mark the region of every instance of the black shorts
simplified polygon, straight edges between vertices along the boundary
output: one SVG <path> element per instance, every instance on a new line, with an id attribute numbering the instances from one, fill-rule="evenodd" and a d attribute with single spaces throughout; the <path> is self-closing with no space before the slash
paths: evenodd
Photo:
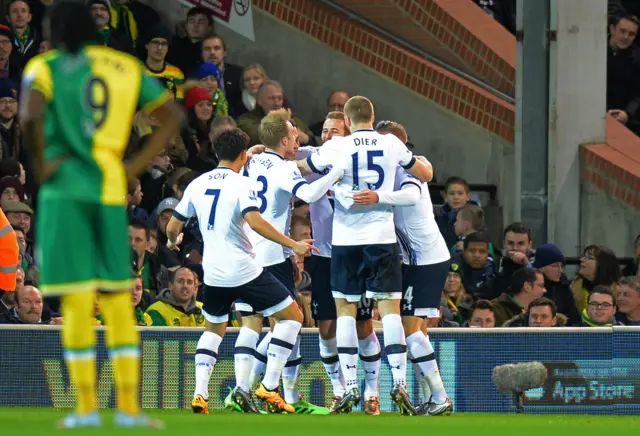
<path id="1" fill-rule="evenodd" d="M 315 321 L 332 320 L 337 320 L 337 314 L 335 301 L 331 292 L 331 259 L 326 257 L 316 256 L 309 256 L 305 262 L 305 268 L 311 277 L 312 301 L 312 315 Z M 359 321 L 365 321 L 371 319 L 373 306 L 373 301 L 367 298 L 363 295 L 359 303 L 356 319 Z"/>
<path id="2" fill-rule="evenodd" d="M 395 244 L 377 244 L 354 246 L 332 246 L 331 281 L 331 288 L 334 298 L 343 298 L 352 303 L 358 302 L 363 294 L 372 299 L 400 299 L 402 295 L 402 282 L 399 246 Z"/>
<path id="3" fill-rule="evenodd" d="M 403 288 L 401 306 L 401 316 L 414 316 L 422 318 L 440 318 L 439 311 L 442 294 L 447 277 L 450 265 L 450 261 L 446 261 L 440 263 L 428 265 L 402 265 L 402 282 Z"/>
<path id="4" fill-rule="evenodd" d="M 203 314 L 209 323 L 222 323 L 228 321 L 228 317 L 232 304 L 237 300 L 241 300 L 252 307 L 257 312 L 265 316 L 270 316 L 284 309 L 293 303 L 290 293 L 280 282 L 265 269 L 260 275 L 248 283 L 235 287 L 219 287 L 204 285 Z"/>
<path id="5" fill-rule="evenodd" d="M 268 266 L 263 269 L 276 279 L 288 290 L 289 294 L 294 301 L 296 300 L 295 284 L 293 278 L 293 267 L 291 258 L 286 260 L 278 264 Z M 240 300 L 236 301 L 236 310 L 238 310 L 242 316 L 251 316 L 258 313 L 251 304 L 241 298 Z"/>

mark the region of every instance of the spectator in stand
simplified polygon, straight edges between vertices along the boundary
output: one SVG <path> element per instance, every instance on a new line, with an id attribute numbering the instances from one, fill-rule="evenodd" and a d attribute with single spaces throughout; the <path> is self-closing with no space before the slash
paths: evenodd
<path id="1" fill-rule="evenodd" d="M 130 217 L 146 222 L 149 217 L 147 211 L 140 207 L 143 198 L 143 194 L 140 181 L 138 178 L 135 178 L 129 182 L 128 189 L 128 193 L 127 210 Z"/>
<path id="2" fill-rule="evenodd" d="M 0 201 L 4 203 L 5 202 L 10 202 L 14 201 L 23 202 L 24 200 L 24 189 L 18 178 L 10 176 L 4 176 L 0 181 Z"/>
<path id="3" fill-rule="evenodd" d="M 157 24 L 148 30 L 145 47 L 146 52 L 145 61 L 145 66 L 148 73 L 160 80 L 167 89 L 172 92 L 177 102 L 182 102 L 183 98 L 184 74 L 180 69 L 166 62 L 166 58 L 169 50 L 169 43 L 171 36 L 170 30 L 161 24 Z"/>
<path id="4" fill-rule="evenodd" d="M 459 210 L 469 204 L 477 205 L 477 203 L 471 201 L 470 198 L 471 197 L 469 185 L 463 178 L 454 176 L 449 178 L 445 183 L 445 203 L 441 209 L 440 215 L 435 219 L 448 247 L 452 246 L 458 241 L 455 233 L 455 224 Z"/>
<path id="5" fill-rule="evenodd" d="M 637 79 L 640 74 L 640 49 L 633 44 L 640 26 L 640 22 L 636 16 L 630 15 L 622 15 L 614 18 L 609 27 L 610 35 L 607 54 L 607 110 L 610 115 L 636 133 L 640 134 L 640 120 L 636 115 L 640 102 L 640 86 Z"/>
<path id="6" fill-rule="evenodd" d="M 197 71 L 196 76 L 199 81 L 199 86 L 207 91 L 210 97 L 214 115 L 228 115 L 229 106 L 223 91 L 220 86 L 221 82 L 221 73 L 219 69 L 215 64 L 207 62 L 202 64 Z"/>
<path id="7" fill-rule="evenodd" d="M 156 11 L 151 7 L 137 0 L 116 0 L 112 2 L 112 11 L 115 10 L 116 14 L 112 13 L 117 21 L 115 25 L 112 18 L 112 25 L 117 28 L 119 28 L 121 22 L 127 22 L 131 23 L 131 18 L 127 17 L 126 21 L 120 18 L 121 12 L 120 14 L 121 9 L 127 9 L 123 12 L 128 15 L 129 11 L 133 18 L 133 22 L 136 25 L 138 34 L 138 42 L 145 41 L 149 38 L 149 33 L 150 29 L 160 22 L 160 17 Z"/>
<path id="8" fill-rule="evenodd" d="M 525 313 L 529 305 L 532 301 L 543 297 L 546 291 L 544 284 L 544 277 L 542 273 L 532 268 L 527 268 L 518 269 L 513 275 L 510 289 L 492 301 L 496 311 L 496 323 L 499 327 L 515 316 Z"/>
<path id="9" fill-rule="evenodd" d="M 33 210 L 25 204 L 17 201 L 1 202 L 1 207 L 12 227 L 15 228 L 19 227 L 29 234 L 31 228 L 33 215 Z"/>
<path id="10" fill-rule="evenodd" d="M 0 136 L 2 143 L 0 158 L 5 159 L 12 158 L 25 163 L 28 158 L 28 152 L 22 145 L 22 140 L 20 126 L 17 120 L 18 105 L 17 90 L 13 82 L 8 79 L 0 79 Z"/>
<path id="11" fill-rule="evenodd" d="M 452 255 L 458 255 L 463 251 L 464 240 L 469 234 L 477 232 L 485 232 L 487 231 L 484 218 L 484 212 L 481 207 L 473 204 L 467 204 L 458 212 L 454 226 L 454 231 L 458 240 L 451 248 Z M 496 258 L 492 243 L 489 246 L 489 253 L 492 259 Z"/>
<path id="12" fill-rule="evenodd" d="M 143 288 L 143 280 L 141 276 L 137 274 L 133 274 L 132 299 L 132 303 L 134 307 L 136 320 L 136 325 L 141 326 L 145 326 L 151 323 L 151 320 L 146 313 L 147 308 L 152 304 L 155 303 L 155 298 L 147 291 Z"/>
<path id="13" fill-rule="evenodd" d="M 41 35 L 43 35 L 42 28 L 42 22 L 49 8 L 54 2 L 55 0 L 27 0 L 32 18 L 30 25 Z M 5 1 L 5 6 L 7 4 Z"/>
<path id="14" fill-rule="evenodd" d="M 471 316 L 467 324 L 462 326 L 478 328 L 492 328 L 496 327 L 496 312 L 492 303 L 487 300 L 479 300 L 474 304 Z"/>
<path id="15" fill-rule="evenodd" d="M 20 162 L 13 158 L 7 158 L 0 160 L 0 179 L 6 176 L 16 177 L 20 182 L 24 191 L 24 195 L 25 199 L 22 201 L 26 204 L 31 205 L 31 195 L 27 193 L 27 188 L 26 183 L 27 179 L 27 175 L 23 165 Z"/>
<path id="16" fill-rule="evenodd" d="M 158 295 L 157 301 L 149 307 L 146 312 L 151 322 L 147 325 L 154 326 L 199 327 L 204 326 L 205 320 L 202 311 L 202 303 L 196 300 L 196 286 L 197 278 L 194 272 L 185 267 L 179 267 L 172 275 L 168 284 L 168 288 L 161 291 Z"/>
<path id="17" fill-rule="evenodd" d="M 504 293 L 511 284 L 511 278 L 518 269 L 528 266 L 533 258 L 531 230 L 525 224 L 517 222 L 511 224 L 505 228 L 503 239 L 503 250 L 495 286 L 498 293 Z"/>
<path id="18" fill-rule="evenodd" d="M 102 37 L 105 45 L 111 48 L 131 54 L 134 54 L 133 41 L 123 32 L 119 32 L 110 24 L 111 20 L 110 0 L 88 0 L 87 4 L 90 8 L 97 30 Z"/>
<path id="19" fill-rule="evenodd" d="M 224 93 L 229 107 L 228 114 L 235 118 L 238 117 L 238 114 L 243 112 L 242 91 L 240 84 L 242 80 L 243 67 L 226 62 L 227 48 L 225 41 L 218 35 L 211 35 L 202 40 L 202 59 L 203 63 L 209 62 L 215 64 L 220 70 L 222 77 L 221 81 Z"/>
<path id="20" fill-rule="evenodd" d="M 169 268 L 181 265 L 181 259 L 179 253 L 169 249 L 166 246 L 167 241 L 166 230 L 167 225 L 178 203 L 178 200 L 174 198 L 166 198 L 160 202 L 158 206 L 152 215 L 155 219 L 155 223 L 157 226 L 158 254 L 161 264 Z"/>
<path id="21" fill-rule="evenodd" d="M 640 279 L 636 276 L 629 276 L 627 277 L 623 277 L 620 281 L 620 287 L 618 295 L 618 310 L 616 314 L 616 317 L 621 324 L 632 326 L 640 326 Z"/>
<path id="22" fill-rule="evenodd" d="M 15 285 L 15 291 L 4 291 L 0 290 L 2 294 L 0 298 L 0 319 L 5 318 L 10 310 L 15 307 L 15 298 L 16 292 L 21 291 L 24 286 L 25 273 L 22 268 L 18 267 L 16 274 Z"/>
<path id="23" fill-rule="evenodd" d="M 564 274 L 563 271 L 565 259 L 559 248 L 553 244 L 545 244 L 540 246 L 536 250 L 535 259 L 531 266 L 541 272 L 545 278 L 546 297 L 554 302 L 558 312 L 568 318 L 567 325 L 574 325 L 580 321 L 580 315 L 575 305 L 572 293 L 570 287 L 570 282 Z"/>
<path id="24" fill-rule="evenodd" d="M 570 286 L 573 296 L 576 308 L 581 313 L 586 309 L 590 294 L 596 286 L 604 286 L 609 288 L 617 298 L 618 286 L 618 282 L 621 276 L 617 258 L 614 252 L 607 247 L 593 244 L 585 248 L 583 256 L 581 259 L 579 271 Z"/>
<path id="25" fill-rule="evenodd" d="M 21 56 L 18 54 L 13 52 L 13 32 L 7 25 L 0 25 L 0 79 L 10 79 L 12 85 L 20 82 L 22 71 L 24 65 L 21 61 Z M 17 94 L 12 97 L 17 99 Z M 4 85 L 5 88 L 8 85 Z"/>
<path id="26" fill-rule="evenodd" d="M 586 327 L 610 327 L 614 325 L 622 325 L 615 319 L 616 309 L 616 298 L 612 289 L 606 286 L 596 285 L 589 294 L 586 308 L 581 313 L 582 320 L 579 326 Z"/>
<path id="27" fill-rule="evenodd" d="M 634 243 L 635 255 L 633 264 L 626 266 L 623 272 L 623 275 L 628 276 L 640 276 L 640 235 L 638 235 L 635 240 Z"/>
<path id="28" fill-rule="evenodd" d="M 135 116 L 133 122 L 132 131 L 129 144 L 126 155 L 129 157 L 141 150 L 151 133 L 160 126 L 159 121 L 151 115 L 143 111 L 139 111 Z M 188 158 L 188 151 L 180 135 L 179 134 L 170 140 L 165 152 L 166 155 L 174 166 L 180 166 L 185 164 Z"/>
<path id="29" fill-rule="evenodd" d="M 257 104 L 254 110 L 246 113 L 237 119 L 237 123 L 239 128 L 249 135 L 251 145 L 260 144 L 260 139 L 258 133 L 258 128 L 263 117 L 270 111 L 280 109 L 284 107 L 284 96 L 282 86 L 276 81 L 270 80 L 262 84 L 258 91 Z M 297 128 L 299 136 L 300 145 L 310 145 L 317 146 L 318 144 L 315 137 L 304 122 L 295 116 L 292 116 L 292 121 Z"/>
<path id="30" fill-rule="evenodd" d="M 33 286 L 25 286 L 20 291 L 16 291 L 14 296 L 15 300 L 15 306 L 7 312 L 4 315 L 0 320 L 0 324 L 41 324 L 43 311 L 43 299 L 39 290 Z"/>
<path id="31" fill-rule="evenodd" d="M 258 90 L 263 83 L 269 79 L 263 67 L 259 64 L 250 64 L 243 70 L 242 81 L 242 98 L 243 106 L 237 115 L 238 116 L 255 109 Z"/>
<path id="32" fill-rule="evenodd" d="M 142 277 L 144 289 L 149 291 L 156 296 L 158 289 L 158 283 L 157 278 L 160 271 L 160 263 L 157 256 L 147 251 L 150 237 L 148 226 L 144 222 L 137 220 L 133 220 L 129 226 L 129 236 L 131 247 L 133 251 L 133 270 Z"/>
<path id="33" fill-rule="evenodd" d="M 194 150 L 200 158 L 206 161 L 210 159 L 213 152 L 210 141 L 211 125 L 214 119 L 213 112 L 213 108 L 210 95 L 205 89 L 197 87 L 187 91 L 185 98 L 185 107 L 187 111 L 187 123 L 181 131 L 181 135 L 186 146 L 189 152 L 189 162 L 194 158 Z"/>
<path id="34" fill-rule="evenodd" d="M 493 288 L 493 283 L 495 275 L 495 268 L 489 256 L 489 242 L 487 236 L 480 232 L 470 234 L 465 240 L 462 255 L 457 257 L 453 258 L 452 263 L 458 263 L 460 274 L 467 293 L 472 296 L 474 300 L 483 299 L 491 299 L 498 295 Z"/>
<path id="35" fill-rule="evenodd" d="M 24 0 L 11 0 L 7 7 L 7 18 L 13 33 L 13 52 L 20 55 L 20 62 L 23 66 L 33 57 L 38 53 L 39 47 L 42 40 L 41 34 L 35 27 L 31 25 L 32 17 L 29 4 Z"/>
<path id="36" fill-rule="evenodd" d="M 327 113 L 334 112 L 343 112 L 345 104 L 350 99 L 350 94 L 345 91 L 339 90 L 331 93 L 328 99 L 327 104 Z M 310 130 L 315 136 L 320 137 L 322 134 L 323 127 L 326 117 L 321 120 L 309 126 Z"/>
<path id="37" fill-rule="evenodd" d="M 553 301 L 547 298 L 539 298 L 531 302 L 528 307 L 527 312 L 516 316 L 506 322 L 503 326 L 506 327 L 554 327 L 566 325 L 567 319 L 564 315 L 558 314 L 556 306 Z"/>
<path id="38" fill-rule="evenodd" d="M 471 296 L 467 295 L 462 282 L 461 267 L 456 261 L 450 263 L 450 268 L 447 279 L 444 286 L 443 295 L 443 301 L 449 315 L 448 320 L 456 322 L 459 325 L 463 325 L 465 321 L 469 319 L 473 300 Z"/>
<path id="39" fill-rule="evenodd" d="M 516 30 L 516 0 L 471 0 L 504 27 L 508 31 L 515 36 Z"/>
<path id="40" fill-rule="evenodd" d="M 194 77 L 199 63 L 202 57 L 202 43 L 204 38 L 212 33 L 213 27 L 213 16 L 212 11 L 204 7 L 194 7 L 188 11 L 186 21 L 184 25 L 178 26 L 178 35 L 174 36 L 171 46 L 172 48 L 168 55 L 168 59 L 171 64 L 175 65 L 183 71 L 186 77 Z"/>

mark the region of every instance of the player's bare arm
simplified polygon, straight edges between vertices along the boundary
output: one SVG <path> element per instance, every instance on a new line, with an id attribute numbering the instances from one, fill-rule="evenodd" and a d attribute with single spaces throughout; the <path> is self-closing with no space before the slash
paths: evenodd
<path id="1" fill-rule="evenodd" d="M 245 213 L 244 217 L 249 226 L 260 235 L 265 238 L 293 250 L 297 254 L 301 256 L 310 256 L 312 251 L 313 251 L 319 254 L 320 252 L 318 248 L 312 245 L 313 240 L 308 240 L 295 241 L 281 233 L 277 230 L 256 211 Z M 169 228 L 167 227 L 167 233 Z"/>
<path id="2" fill-rule="evenodd" d="M 298 160 L 297 163 L 298 168 L 303 176 L 304 175 L 310 174 L 313 172 L 310 167 L 306 159 L 302 159 L 304 160 Z"/>
<path id="3" fill-rule="evenodd" d="M 49 163 L 45 164 L 44 159 L 44 116 L 46 105 L 46 98 L 41 92 L 34 89 L 27 89 L 21 98 L 20 117 L 25 144 L 33 157 L 36 175 L 40 183 L 44 182 L 54 174 L 64 158 L 57 159 Z"/>
<path id="4" fill-rule="evenodd" d="M 159 121 L 161 127 L 153 133 L 145 147 L 133 157 L 133 158 L 126 166 L 127 176 L 130 178 L 136 177 L 143 172 L 153 158 L 165 148 L 170 141 L 178 132 L 184 117 L 184 113 L 176 103 L 168 101 L 150 114 Z"/>
<path id="5" fill-rule="evenodd" d="M 420 180 L 422 182 L 430 182 L 433 178 L 433 166 L 427 159 L 422 156 L 416 156 L 416 161 L 410 168 L 406 169 L 408 173 Z"/>
<path id="6" fill-rule="evenodd" d="M 174 251 L 179 251 L 178 245 L 182 242 L 183 235 L 182 231 L 184 226 L 184 222 L 172 216 L 168 224 L 166 229 L 167 237 L 167 247 Z"/>

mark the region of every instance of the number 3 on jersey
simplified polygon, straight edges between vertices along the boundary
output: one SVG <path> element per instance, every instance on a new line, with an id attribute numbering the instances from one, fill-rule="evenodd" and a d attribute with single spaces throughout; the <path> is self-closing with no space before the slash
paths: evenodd
<path id="1" fill-rule="evenodd" d="M 98 129 L 103 125 L 107 118 L 107 112 L 109 101 L 109 95 L 107 85 L 103 79 L 96 77 L 92 77 L 87 84 L 85 92 L 86 100 L 87 104 L 92 112 L 92 116 L 95 124 L 93 128 Z"/>
<path id="2" fill-rule="evenodd" d="M 374 183 L 368 183 L 368 189 L 375 190 L 381 187 L 384 181 L 384 171 L 382 167 L 374 162 L 374 158 L 384 156 L 383 150 L 367 150 L 367 170 L 374 171 L 378 174 L 378 180 Z M 359 182 L 359 166 L 358 151 L 352 155 L 353 175 L 353 181 L 354 189 L 360 189 Z"/>
<path id="3" fill-rule="evenodd" d="M 264 175 L 260 175 L 256 180 L 262 184 L 262 188 L 256 194 L 258 198 L 259 198 L 261 203 L 260 204 L 259 212 L 262 214 L 266 210 L 267 206 L 267 201 L 265 195 L 267 191 L 268 185 L 267 179 Z"/>

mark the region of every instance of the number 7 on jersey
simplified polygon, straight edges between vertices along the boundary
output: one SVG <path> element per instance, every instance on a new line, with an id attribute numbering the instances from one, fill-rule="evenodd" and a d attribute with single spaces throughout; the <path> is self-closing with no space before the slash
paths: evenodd
<path id="1" fill-rule="evenodd" d="M 208 230 L 212 230 L 214 228 L 216 209 L 221 190 L 219 189 L 207 189 L 204 195 L 209 195 L 213 196 L 213 200 L 212 204 L 209 218 L 208 223 Z"/>

